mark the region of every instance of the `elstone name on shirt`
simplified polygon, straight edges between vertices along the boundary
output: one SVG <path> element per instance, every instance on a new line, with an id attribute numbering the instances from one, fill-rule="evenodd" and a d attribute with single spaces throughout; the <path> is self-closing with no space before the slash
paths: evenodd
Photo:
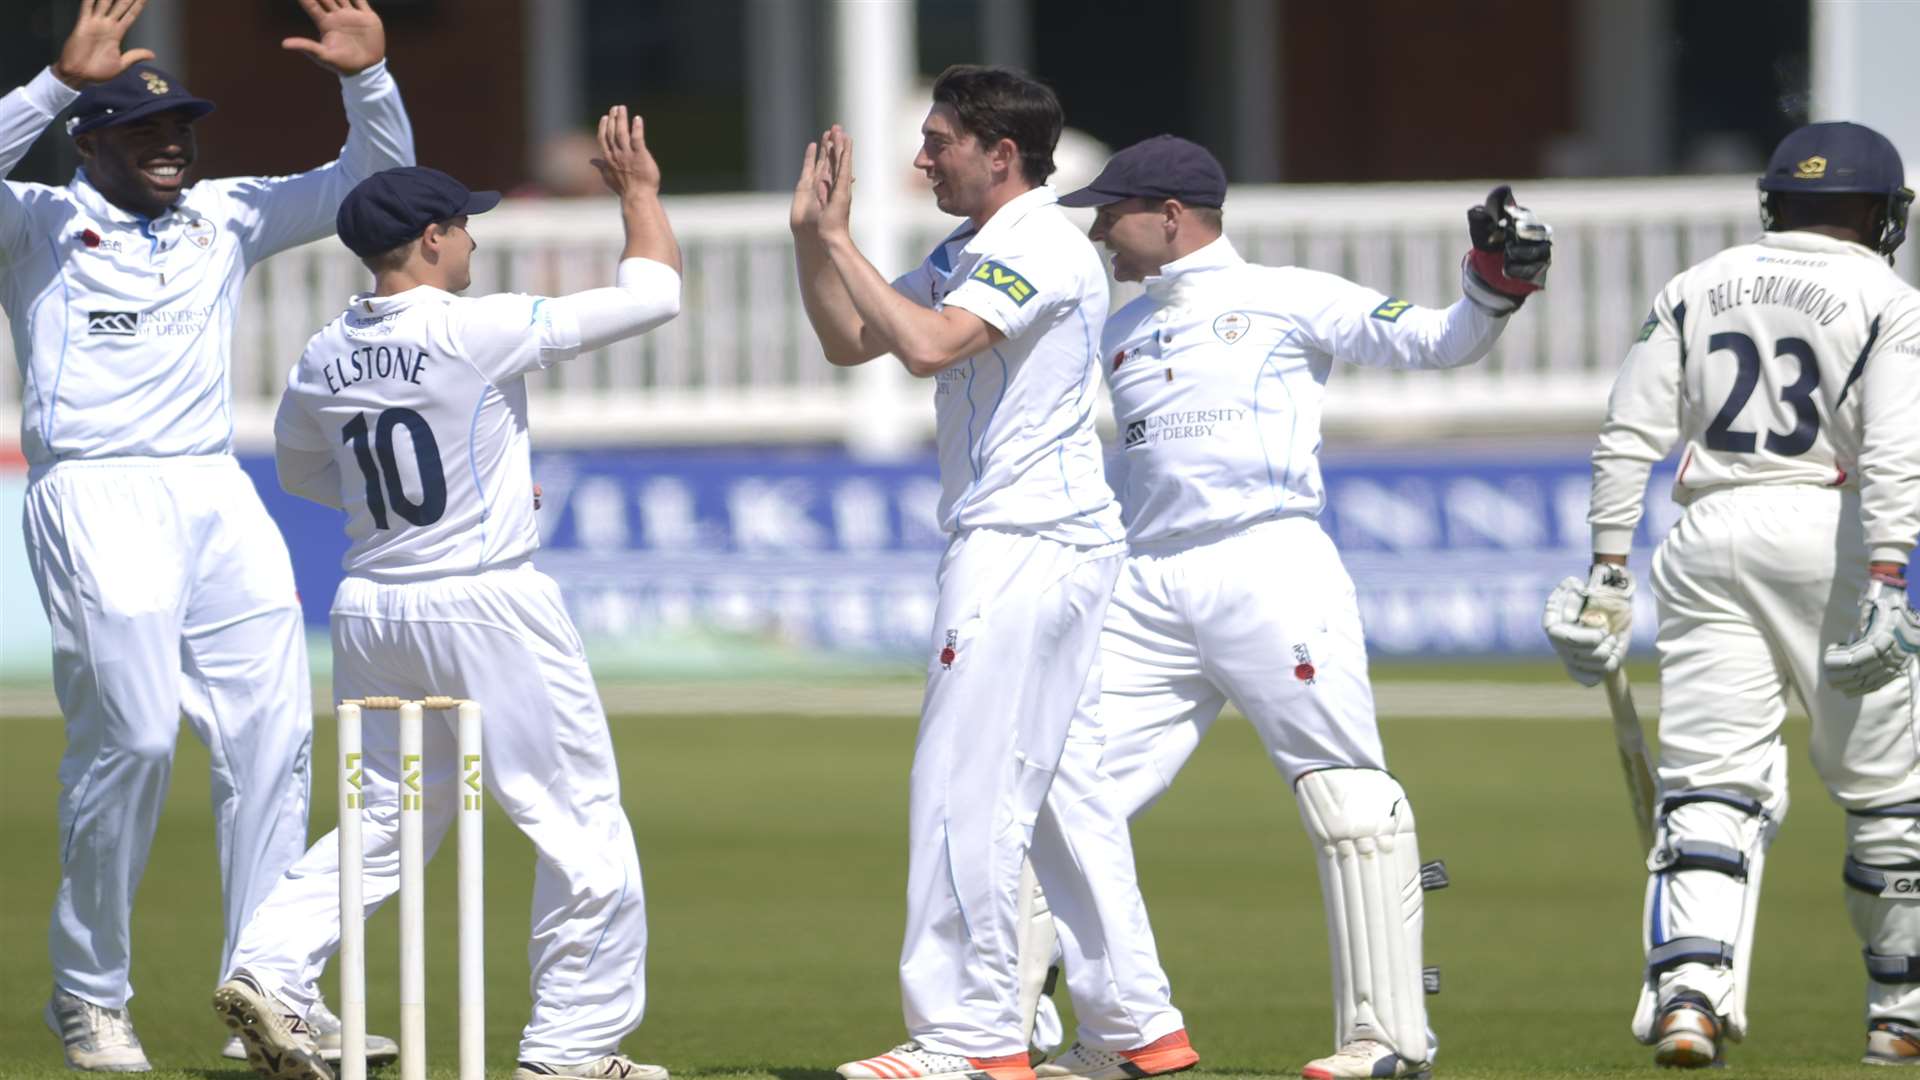
<path id="1" fill-rule="evenodd" d="M 1829 325 L 1846 311 L 1848 305 L 1827 289 L 1801 278 L 1763 275 L 1755 278 L 1737 277 L 1717 284 L 1707 293 L 1712 315 L 1716 316 L 1736 308 L 1752 304 L 1763 304 L 1785 307 L 1806 314 L 1824 326 Z"/>
<path id="2" fill-rule="evenodd" d="M 371 379 L 396 379 L 419 385 L 428 355 L 422 350 L 410 350 L 404 346 L 381 345 L 355 349 L 344 358 L 336 358 L 322 366 L 322 371 L 330 391 L 337 394 L 347 387 Z"/>

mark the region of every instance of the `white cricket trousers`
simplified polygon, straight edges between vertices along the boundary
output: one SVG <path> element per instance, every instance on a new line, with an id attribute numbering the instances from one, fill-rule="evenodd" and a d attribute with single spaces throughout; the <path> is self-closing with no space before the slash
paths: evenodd
<path id="1" fill-rule="evenodd" d="M 181 716 L 210 751 L 211 793 L 223 890 L 224 940 L 215 975 L 224 973 L 241 927 L 306 844 L 312 704 L 302 619 L 287 548 L 247 475 L 230 455 L 201 457 L 70 460 L 32 471 L 23 514 L 26 549 L 52 631 L 54 688 L 65 718 L 67 746 L 59 768 L 60 881 L 48 935 L 55 985 L 97 1005 L 119 1009 L 132 997 L 130 915 L 167 791 Z"/>
<path id="2" fill-rule="evenodd" d="M 640 863 L 620 794 L 612 740 L 581 644 L 553 581 L 525 562 L 510 568 L 407 584 L 384 584 L 349 576 L 340 586 L 333 605 L 334 692 L 341 699 L 383 694 L 416 699 L 433 693 L 473 699 L 483 706 L 484 782 L 489 795 L 532 842 L 537 853 L 528 954 L 534 1007 L 520 1044 L 520 1060 L 575 1065 L 613 1052 L 643 1017 L 647 935 Z M 304 855 L 261 906 L 243 935 L 233 963 L 304 1013 L 317 997 L 317 978 L 340 940 L 337 837 L 331 832 Z M 365 908 L 369 915 L 398 890 L 398 713 L 381 711 L 363 717 L 367 814 L 364 822 Z M 431 859 L 454 818 L 460 795 L 456 735 L 451 713 L 428 712 L 425 729 L 423 774 L 426 851 Z"/>
<path id="3" fill-rule="evenodd" d="M 1082 1031 L 1103 1048 L 1132 1048 L 1181 1028 L 1184 1022 L 1172 1006 L 1134 874 L 1130 837 L 1099 766 L 1103 737 L 1090 708 L 1098 694 L 1097 638 L 1121 558 L 1118 547 L 1084 549 L 1012 531 L 974 529 L 956 534 L 942 559 L 925 699 L 911 774 L 907 929 L 900 964 L 905 1021 L 912 1039 L 931 1050 L 974 1057 L 1001 1057 L 1026 1051 L 1016 972 L 1018 897 L 1023 862 L 1030 856 L 1062 932 L 1089 959 L 1070 974 L 1080 982 L 1120 981 L 1134 991 L 1126 1008 Z M 1062 829 L 1063 815 L 1072 814 L 1085 828 Z"/>
<path id="4" fill-rule="evenodd" d="M 1101 687 L 1097 711 L 1107 739 L 1102 766 L 1110 781 L 1111 807 L 1126 819 L 1144 811 L 1167 790 L 1230 698 L 1248 716 L 1275 766 L 1289 784 L 1316 768 L 1385 768 L 1354 587 L 1331 540 L 1314 519 L 1289 517 L 1135 548 L 1123 564 L 1101 638 Z M 1116 980 L 1068 980 L 1081 1025 L 1127 1014 L 1129 987 Z M 1061 947 L 1068 975 L 1099 958 L 1082 955 L 1072 935 L 1061 933 Z M 1067 814 L 1062 825 L 1071 836 L 1097 825 Z"/>
<path id="5" fill-rule="evenodd" d="M 1657 639 L 1660 663 L 1659 778 L 1664 799 L 1706 792 L 1751 801 L 1762 813 L 1754 816 L 1719 798 L 1690 802 L 1665 815 L 1660 844 L 1674 852 L 1692 844 L 1748 855 L 1762 849 L 1787 814 L 1786 753 L 1781 733 L 1791 693 L 1811 714 L 1810 758 L 1833 800 L 1847 811 L 1848 855 L 1882 868 L 1920 862 L 1920 735 L 1917 731 L 1913 672 L 1861 698 L 1848 698 L 1827 683 L 1820 658 L 1825 646 L 1852 637 L 1868 569 L 1857 492 L 1801 485 L 1750 485 L 1713 490 L 1695 499 L 1655 553 L 1651 582 L 1661 615 Z M 1655 871 L 1648 894 L 1649 949 L 1689 938 L 1734 942 L 1746 889 L 1724 874 Z M 1904 958 L 1920 951 L 1920 913 L 1909 904 L 1891 904 L 1861 928 L 1871 950 Z M 1718 1006 L 1732 993 L 1733 968 L 1688 962 L 1659 975 L 1656 990 L 1662 1004 L 1681 990 L 1699 991 Z M 1920 985 L 1867 982 L 1868 1014 L 1920 1022 Z"/>

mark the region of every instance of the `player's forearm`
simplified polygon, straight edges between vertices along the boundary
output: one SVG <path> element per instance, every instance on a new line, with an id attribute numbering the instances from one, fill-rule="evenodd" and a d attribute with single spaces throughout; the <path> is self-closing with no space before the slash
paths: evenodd
<path id="1" fill-rule="evenodd" d="M 77 98 L 79 91 L 62 82 L 48 67 L 28 83 L 0 98 L 0 177 L 9 174 L 57 115 Z"/>
<path id="2" fill-rule="evenodd" d="M 867 362 L 886 350 L 867 344 L 863 324 L 844 283 L 822 244 L 816 238 L 795 236 L 796 265 L 803 307 L 829 362 L 839 366 L 851 366 Z"/>
<path id="3" fill-rule="evenodd" d="M 681 252 L 657 190 L 636 188 L 622 195 L 620 200 L 625 241 L 621 260 L 646 259 L 664 265 L 678 274 L 682 271 Z"/>
<path id="4" fill-rule="evenodd" d="M 341 77 L 342 96 L 349 125 L 349 134 L 339 160 L 353 183 L 385 169 L 416 164 L 413 132 L 398 86 L 383 60 L 355 74 Z"/>
<path id="5" fill-rule="evenodd" d="M 341 508 L 343 504 L 341 481 L 338 466 L 331 453 L 297 450 L 280 443 L 276 448 L 276 471 L 281 487 L 290 494 L 332 508 Z"/>
<path id="6" fill-rule="evenodd" d="M 1914 418 L 1920 415 L 1920 315 L 1920 302 L 1882 316 L 1882 331 L 1876 348 L 1867 356 L 1857 387 L 1862 438 L 1856 464 L 1859 471 L 1861 513 L 1870 560 L 1907 563 L 1920 529 L 1920 440 L 1914 439 Z"/>
<path id="7" fill-rule="evenodd" d="M 936 311 L 921 306 L 897 292 L 847 237 L 837 237 L 826 242 L 827 252 L 863 327 L 863 343 L 893 354 L 915 377 L 929 377 L 975 353 L 977 343 L 968 339 L 965 326 L 955 324 Z"/>
<path id="8" fill-rule="evenodd" d="M 1483 359 L 1490 351 L 1507 324 L 1507 317 L 1493 313 L 1479 304 L 1463 298 L 1447 309 L 1414 308 L 1400 323 L 1403 329 L 1389 335 L 1388 359 L 1393 367 L 1407 369 L 1447 369 L 1469 365 Z"/>

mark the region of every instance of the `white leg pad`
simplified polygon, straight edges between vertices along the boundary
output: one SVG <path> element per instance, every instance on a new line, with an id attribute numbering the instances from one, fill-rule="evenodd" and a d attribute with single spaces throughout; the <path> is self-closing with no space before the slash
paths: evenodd
<path id="1" fill-rule="evenodd" d="M 1410 1063 L 1431 1060 L 1422 969 L 1423 892 L 1414 818 L 1401 785 L 1390 774 L 1376 769 L 1336 768 L 1309 772 L 1296 783 L 1296 795 L 1304 824 L 1315 846 L 1329 928 L 1334 988 L 1336 1047 L 1358 1039 L 1372 1039 L 1387 1045 Z"/>
<path id="2" fill-rule="evenodd" d="M 1920 803 L 1850 811 L 1847 818 L 1848 854 L 1844 868 L 1847 906 L 1853 926 L 1862 943 L 1867 976 L 1867 1020 L 1897 1020 L 1910 1025 L 1920 1025 L 1920 819 Z"/>
<path id="3" fill-rule="evenodd" d="M 1647 963 L 1632 1027 L 1635 1037 L 1650 1044 L 1659 1008 L 1683 991 L 1701 994 L 1725 1023 L 1729 1038 L 1741 1040 L 1748 1029 L 1745 1004 L 1765 852 L 1778 826 L 1759 801 L 1732 791 L 1703 790 L 1675 792 L 1662 801 L 1658 833 L 1648 861 L 1649 877 L 1642 917 Z"/>
<path id="4" fill-rule="evenodd" d="M 1017 925 L 1019 1004 L 1026 1044 L 1051 1052 L 1064 1041 L 1058 1011 L 1048 1009 L 1049 1016 L 1040 1016 L 1058 951 L 1057 932 L 1048 902 L 1029 860 L 1023 867 L 1019 888 Z"/>

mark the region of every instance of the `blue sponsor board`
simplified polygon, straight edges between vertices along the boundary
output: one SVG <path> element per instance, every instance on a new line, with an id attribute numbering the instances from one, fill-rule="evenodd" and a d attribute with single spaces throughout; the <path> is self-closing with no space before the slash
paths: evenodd
<path id="1" fill-rule="evenodd" d="M 714 634 L 819 654 L 851 654 L 921 663 L 932 647 L 933 575 L 946 540 L 935 520 L 940 491 L 931 454 L 899 464 L 868 464 L 831 449 L 735 449 L 607 450 L 535 454 L 534 475 L 543 488 L 541 567 L 558 580 L 585 638 L 604 643 Z M 1586 447 L 1567 444 L 1536 452 L 1464 453 L 1409 450 L 1334 457 L 1324 465 L 1330 505 L 1321 522 L 1337 542 L 1358 585 L 1367 632 L 1376 653 L 1395 656 L 1541 654 L 1548 652 L 1539 624 L 1542 600 L 1559 577 L 1583 573 L 1588 559 Z M 309 621 L 323 625 L 345 546 L 339 514 L 279 493 L 268 459 L 246 461 L 288 537 Z M 1644 578 L 1646 554 L 1679 513 L 1667 496 L 1671 468 L 1656 470 L 1634 564 Z M 1635 636 L 1644 646 L 1654 626 L 1650 595 L 1641 589 Z"/>

